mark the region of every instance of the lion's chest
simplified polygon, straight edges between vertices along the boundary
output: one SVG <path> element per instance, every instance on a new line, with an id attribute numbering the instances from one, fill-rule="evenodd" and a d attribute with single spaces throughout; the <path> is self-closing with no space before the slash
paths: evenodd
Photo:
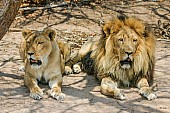
<path id="1" fill-rule="evenodd" d="M 129 85 L 131 84 L 129 79 L 128 78 L 128 77 L 123 76 L 119 75 L 119 76 L 113 78 L 116 78 L 116 80 L 120 86 L 127 87 L 131 86 Z"/>
<path id="2" fill-rule="evenodd" d="M 133 75 L 124 71 L 122 71 L 122 73 L 113 74 L 111 75 L 113 79 L 114 79 L 118 82 L 120 86 L 127 87 L 132 86 L 133 85 L 132 80 L 133 82 L 134 76 Z"/>
<path id="3" fill-rule="evenodd" d="M 121 85 L 126 86 L 124 87 L 129 87 L 131 83 L 130 84 L 129 80 L 121 80 Z"/>

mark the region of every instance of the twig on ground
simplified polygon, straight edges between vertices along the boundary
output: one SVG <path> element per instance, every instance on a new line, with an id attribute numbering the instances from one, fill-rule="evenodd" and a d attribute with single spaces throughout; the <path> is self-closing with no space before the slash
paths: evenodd
<path id="1" fill-rule="evenodd" d="M 19 11 L 26 11 L 30 10 L 31 11 L 40 10 L 49 9 L 57 7 L 61 7 L 69 5 L 67 3 L 63 2 L 63 3 L 56 5 L 47 6 L 43 7 L 32 7 L 20 8 Z"/>

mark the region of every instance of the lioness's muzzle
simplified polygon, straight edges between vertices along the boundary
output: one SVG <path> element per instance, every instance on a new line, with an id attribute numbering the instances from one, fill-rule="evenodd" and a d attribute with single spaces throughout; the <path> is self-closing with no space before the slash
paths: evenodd
<path id="1" fill-rule="evenodd" d="M 42 61 L 40 60 L 35 60 L 31 58 L 30 59 L 30 64 L 33 65 L 33 64 L 40 65 L 42 64 Z"/>

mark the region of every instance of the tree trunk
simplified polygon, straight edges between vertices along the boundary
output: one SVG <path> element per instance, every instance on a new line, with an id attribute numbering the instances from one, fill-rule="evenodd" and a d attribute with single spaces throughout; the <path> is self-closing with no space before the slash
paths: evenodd
<path id="1" fill-rule="evenodd" d="M 19 9 L 20 5 L 20 4 L 22 0 L 0 0 L 0 40 L 2 39 L 5 34 L 8 30 L 11 24 L 15 18 L 16 15 Z"/>

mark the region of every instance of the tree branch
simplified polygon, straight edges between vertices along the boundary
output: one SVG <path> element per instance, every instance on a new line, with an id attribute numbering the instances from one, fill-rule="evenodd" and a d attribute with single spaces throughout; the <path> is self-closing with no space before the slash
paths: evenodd
<path id="1" fill-rule="evenodd" d="M 0 7 L 1 8 L 0 11 L 0 40 L 2 39 L 5 34 L 8 30 L 10 26 L 15 18 L 15 16 L 16 16 L 20 6 L 20 4 L 22 0 L 4 0 L 6 1 L 4 5 L 1 1 L 0 6 L 6 5 L 4 6 L 6 7 Z"/>

